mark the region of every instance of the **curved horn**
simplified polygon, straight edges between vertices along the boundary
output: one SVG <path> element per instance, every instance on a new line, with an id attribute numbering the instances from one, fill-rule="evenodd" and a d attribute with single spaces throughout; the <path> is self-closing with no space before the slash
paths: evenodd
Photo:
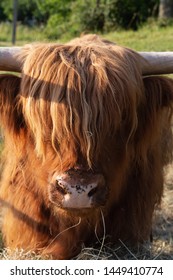
<path id="1" fill-rule="evenodd" d="M 173 52 L 139 52 L 139 53 L 144 59 L 141 60 L 142 68 L 142 74 L 145 75 L 165 74 L 169 74 L 173 73 Z"/>
<path id="2" fill-rule="evenodd" d="M 22 47 L 0 47 L 0 70 L 7 71 L 21 72 L 22 68 L 22 63 L 20 59 L 19 60 L 19 55 L 22 49 Z"/>

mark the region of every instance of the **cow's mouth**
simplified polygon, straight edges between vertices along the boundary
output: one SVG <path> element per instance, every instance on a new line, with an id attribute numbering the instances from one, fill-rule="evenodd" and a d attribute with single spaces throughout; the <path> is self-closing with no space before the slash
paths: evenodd
<path id="1" fill-rule="evenodd" d="M 97 208 L 105 205 L 107 198 L 108 194 L 108 190 L 105 179 L 103 175 L 99 173 L 93 173 L 89 171 L 83 171 L 69 170 L 71 171 L 60 174 L 55 173 L 50 183 L 48 193 L 49 191 L 49 198 L 51 202 L 61 208 L 68 210 L 75 211 L 82 210 L 86 211 L 90 209 Z"/>

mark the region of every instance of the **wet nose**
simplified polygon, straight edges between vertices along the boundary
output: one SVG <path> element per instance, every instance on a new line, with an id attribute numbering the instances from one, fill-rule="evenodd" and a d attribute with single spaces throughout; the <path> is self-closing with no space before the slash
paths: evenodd
<path id="1" fill-rule="evenodd" d="M 102 174 L 92 174 L 88 172 L 69 172 L 56 176 L 55 181 L 54 188 L 54 192 L 57 192 L 56 198 L 59 200 L 61 198 L 59 202 L 62 208 L 69 208 L 76 209 L 87 208 L 98 207 L 104 205 L 107 199 L 108 191 L 104 177 Z"/>

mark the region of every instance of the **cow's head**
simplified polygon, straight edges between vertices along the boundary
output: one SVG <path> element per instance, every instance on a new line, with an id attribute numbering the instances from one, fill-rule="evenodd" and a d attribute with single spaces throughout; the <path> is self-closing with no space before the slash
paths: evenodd
<path id="1" fill-rule="evenodd" d="M 140 137 L 136 133 L 138 127 L 139 117 L 138 112 L 141 105 L 147 103 L 145 99 L 151 97 L 145 94 L 145 83 L 148 88 L 148 81 L 143 81 L 142 74 L 159 72 L 155 57 L 153 67 L 149 57 L 149 62 L 143 60 L 140 55 L 128 49 L 101 41 L 89 41 L 83 40 L 66 45 L 48 44 L 40 44 L 24 49 L 16 59 L 18 64 L 14 70 L 20 69 L 22 60 L 22 78 L 11 76 L 2 76 L 0 82 L 4 93 L 1 99 L 1 114 L 4 126 L 9 131 L 16 135 L 21 135 L 27 139 L 25 144 L 33 147 L 33 152 L 40 163 L 40 169 L 47 173 L 47 191 L 50 202 L 56 207 L 68 210 L 79 210 L 84 212 L 116 202 L 120 195 L 127 168 L 134 154 L 133 137 Z M 14 59 L 13 53 L 9 66 L 4 66 L 4 60 L 1 68 L 13 69 Z M 149 54 L 142 54 L 146 57 Z"/>

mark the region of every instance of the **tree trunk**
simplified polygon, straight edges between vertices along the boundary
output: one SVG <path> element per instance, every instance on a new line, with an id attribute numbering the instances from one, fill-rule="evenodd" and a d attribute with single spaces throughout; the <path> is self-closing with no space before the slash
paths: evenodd
<path id="1" fill-rule="evenodd" d="M 18 0 L 13 0 L 13 19 L 12 34 L 12 44 L 14 45 L 16 41 L 16 35 L 17 21 L 17 12 Z"/>
<path id="2" fill-rule="evenodd" d="M 160 0 L 159 11 L 159 18 L 169 18 L 173 17 L 173 0 Z"/>

